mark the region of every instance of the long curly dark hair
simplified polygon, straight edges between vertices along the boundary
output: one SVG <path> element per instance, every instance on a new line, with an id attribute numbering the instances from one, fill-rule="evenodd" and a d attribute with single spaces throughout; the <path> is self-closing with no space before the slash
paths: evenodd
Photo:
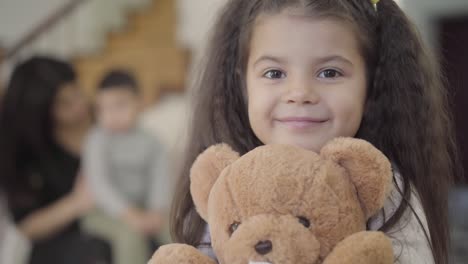
<path id="1" fill-rule="evenodd" d="M 196 211 L 190 193 L 189 170 L 197 155 L 211 145 L 222 142 L 228 143 L 237 151 L 243 154 L 262 144 L 251 129 L 248 118 L 245 91 L 246 62 L 249 55 L 249 42 L 255 19 L 262 13 L 276 14 L 287 8 L 295 8 L 310 16 L 337 19 L 350 24 L 355 30 L 366 65 L 368 82 L 365 113 L 357 137 L 369 141 L 387 155 L 399 170 L 403 178 L 402 194 L 404 198 L 397 211 L 381 228 L 384 232 L 395 226 L 407 209 L 411 209 L 409 201 L 413 187 L 418 192 L 428 221 L 430 241 L 436 263 L 448 263 L 447 191 L 456 172 L 456 149 L 453 137 L 452 120 L 447 108 L 448 98 L 437 64 L 424 46 L 412 24 L 396 3 L 391 0 L 382 0 L 375 6 L 368 0 L 230 0 L 223 9 L 216 24 L 205 58 L 205 65 L 195 88 L 196 100 L 187 155 L 174 201 L 171 216 L 172 235 L 176 241 L 195 245 L 199 243 L 205 224 Z"/>

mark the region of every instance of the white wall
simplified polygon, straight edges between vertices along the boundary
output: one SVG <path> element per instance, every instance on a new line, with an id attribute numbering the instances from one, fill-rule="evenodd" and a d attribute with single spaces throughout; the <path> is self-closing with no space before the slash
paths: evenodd
<path id="1" fill-rule="evenodd" d="M 61 7 L 67 1 L 61 0 L 0 0 L 0 40 L 2 44 L 8 47 L 14 44 L 37 24 L 43 21 L 43 19 Z"/>
<path id="2" fill-rule="evenodd" d="M 228 0 L 177 0 L 177 17 L 178 15 L 177 36 L 178 42 L 184 47 L 190 49 L 192 53 L 192 61 L 189 70 L 188 79 L 189 87 L 196 75 L 199 64 L 204 52 L 212 29 L 220 9 Z"/>
<path id="3" fill-rule="evenodd" d="M 424 39 L 428 44 L 434 48 L 437 48 L 437 19 L 448 16 L 468 15 L 468 0 L 404 0 L 404 9 L 410 17 L 415 23 Z"/>
<path id="4" fill-rule="evenodd" d="M 178 32 L 177 36 L 179 41 L 186 47 L 197 50 L 203 47 L 206 42 L 209 32 L 213 25 L 219 9 L 228 0 L 177 0 L 178 22 Z"/>

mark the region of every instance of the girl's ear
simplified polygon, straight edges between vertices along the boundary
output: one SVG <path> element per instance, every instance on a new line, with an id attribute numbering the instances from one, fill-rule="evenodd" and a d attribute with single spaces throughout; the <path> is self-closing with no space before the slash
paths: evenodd
<path id="1" fill-rule="evenodd" d="M 220 175 L 222 170 L 238 159 L 240 158 L 239 153 L 235 152 L 232 148 L 225 144 L 219 144 L 210 147 L 198 156 L 191 168 L 190 175 L 191 182 L 190 187 L 191 194 L 197 211 L 202 218 L 207 222 L 207 208 L 209 195 L 213 186 Z"/>
<path id="2" fill-rule="evenodd" d="M 347 172 L 356 189 L 358 197 L 367 219 L 374 215 L 383 207 L 384 203 L 390 192 L 392 187 L 392 179 L 393 175 L 391 165 L 389 161 L 385 155 L 372 145 L 366 141 L 360 139 L 350 138 L 335 138 L 324 146 L 321 151 L 322 157 L 329 159 L 337 163 L 344 168 Z"/>

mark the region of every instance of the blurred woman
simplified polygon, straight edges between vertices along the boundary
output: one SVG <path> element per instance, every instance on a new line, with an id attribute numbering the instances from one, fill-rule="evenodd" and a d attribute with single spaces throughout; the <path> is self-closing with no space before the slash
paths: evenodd
<path id="1" fill-rule="evenodd" d="M 0 109 L 0 172 L 4 178 L 5 190 L 10 212 L 20 231 L 34 243 L 29 263 L 78 263 L 83 264 L 106 260 L 109 254 L 106 244 L 81 232 L 77 220 L 94 206 L 87 184 L 79 173 L 81 145 L 91 123 L 91 113 L 89 105 L 77 85 L 75 72 L 69 64 L 51 58 L 41 57 L 34 57 L 18 65 L 14 70 Z"/>

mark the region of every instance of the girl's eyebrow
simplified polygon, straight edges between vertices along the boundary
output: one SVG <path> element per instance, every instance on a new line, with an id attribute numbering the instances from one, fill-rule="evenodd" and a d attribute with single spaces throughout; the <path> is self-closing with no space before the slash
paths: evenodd
<path id="1" fill-rule="evenodd" d="M 319 58 L 317 60 L 318 63 L 321 64 L 329 62 L 334 62 L 334 61 L 338 62 L 342 62 L 343 63 L 348 64 L 351 66 L 355 65 L 351 62 L 351 61 L 340 55 L 329 55 L 331 56 L 327 56 Z"/>
<path id="2" fill-rule="evenodd" d="M 355 65 L 351 62 L 351 61 L 340 55 L 328 55 L 330 56 L 320 57 L 316 59 L 316 63 L 321 64 L 329 62 L 339 62 L 347 64 L 351 66 Z M 274 62 L 280 64 L 285 64 L 287 60 L 284 58 L 268 55 L 262 55 L 255 61 L 253 65 L 254 67 L 261 62 L 265 61 L 269 61 Z"/>
<path id="3" fill-rule="evenodd" d="M 255 61 L 253 65 L 254 67 L 261 62 L 265 61 L 269 61 L 274 62 L 280 64 L 282 64 L 286 62 L 286 59 L 279 57 L 277 57 L 269 55 L 262 55 Z"/>

